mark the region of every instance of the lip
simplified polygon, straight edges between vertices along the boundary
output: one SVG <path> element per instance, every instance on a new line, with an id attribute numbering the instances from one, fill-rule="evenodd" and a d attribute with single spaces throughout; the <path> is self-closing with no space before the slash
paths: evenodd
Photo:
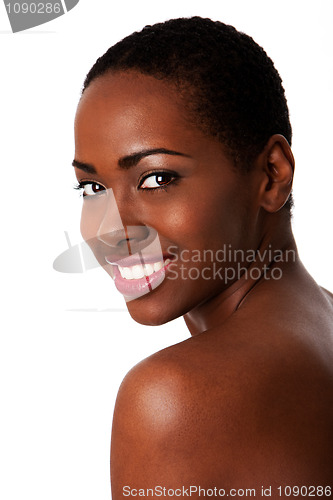
<path id="1" fill-rule="evenodd" d="M 118 264 L 121 266 L 128 267 L 139 264 L 142 265 L 159 261 L 162 259 L 153 258 L 153 257 L 141 259 L 136 256 L 130 256 L 125 259 L 119 260 L 116 264 L 113 260 L 112 264 L 114 273 L 114 281 L 117 289 L 126 299 L 132 300 L 140 297 L 150 292 L 159 286 L 163 282 L 166 271 L 172 262 L 172 261 L 165 265 L 159 270 L 153 273 L 149 276 L 145 276 L 141 278 L 128 280 L 122 277 L 118 268 Z"/>

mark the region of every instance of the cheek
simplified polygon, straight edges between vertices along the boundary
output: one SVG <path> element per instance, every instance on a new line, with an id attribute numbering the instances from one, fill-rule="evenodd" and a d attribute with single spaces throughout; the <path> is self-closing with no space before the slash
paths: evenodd
<path id="1" fill-rule="evenodd" d="M 189 202 L 184 199 L 180 200 L 173 197 L 169 199 L 165 197 L 162 202 L 158 203 L 153 207 L 147 205 L 144 209 L 137 212 L 139 216 L 147 226 L 154 228 L 157 232 L 162 241 L 169 242 L 178 246 L 182 246 L 187 237 L 196 233 L 198 224 L 195 211 Z"/>
<path id="2" fill-rule="evenodd" d="M 161 205 L 154 213 L 158 213 L 158 217 L 150 218 L 150 225 L 154 227 L 161 236 L 183 248 L 202 248 L 206 247 L 214 248 L 224 243 L 238 243 L 237 239 L 243 231 L 244 223 L 244 211 L 237 201 L 234 196 L 226 195 L 220 189 L 216 192 L 211 192 L 209 196 L 202 193 L 187 197 L 181 200 L 172 200 L 170 203 Z"/>
<path id="3" fill-rule="evenodd" d="M 247 231 L 251 216 L 251 192 L 248 185 L 240 182 L 237 178 L 225 176 L 222 180 L 218 179 L 215 184 L 211 181 L 209 190 L 192 197 L 196 201 L 195 210 L 198 226 L 198 230 L 203 232 L 207 238 L 211 238 L 217 241 L 220 237 L 223 242 L 238 245 L 244 237 Z"/>

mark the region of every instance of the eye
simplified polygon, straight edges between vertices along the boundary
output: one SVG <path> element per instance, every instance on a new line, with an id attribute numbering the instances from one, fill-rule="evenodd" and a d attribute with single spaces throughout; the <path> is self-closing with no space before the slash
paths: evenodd
<path id="1" fill-rule="evenodd" d="M 139 189 L 151 189 L 149 190 L 155 189 L 162 188 L 170 184 L 175 180 L 177 176 L 170 172 L 155 172 L 146 175 L 139 184 Z"/>
<path id="2" fill-rule="evenodd" d="M 83 197 L 89 196 L 94 196 L 99 194 L 104 191 L 105 191 L 105 187 L 98 183 L 90 181 L 80 181 L 76 187 L 76 189 L 77 189 L 82 191 Z"/>

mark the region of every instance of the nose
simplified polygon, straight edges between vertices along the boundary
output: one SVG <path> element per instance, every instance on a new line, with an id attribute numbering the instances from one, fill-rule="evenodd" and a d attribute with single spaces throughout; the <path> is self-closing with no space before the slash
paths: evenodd
<path id="1" fill-rule="evenodd" d="M 112 189 L 108 189 L 107 194 L 104 198 L 105 207 L 103 211 L 104 212 L 97 233 L 97 239 L 110 247 L 110 253 L 119 258 L 123 256 L 127 256 L 135 253 L 147 246 L 154 236 L 151 229 L 144 225 L 124 225 L 122 220 L 114 194 Z"/>
<path id="2" fill-rule="evenodd" d="M 99 233 L 98 239 L 107 245 L 113 250 L 122 254 L 134 253 L 143 248 L 150 240 L 149 236 L 151 231 L 147 226 L 123 226 L 123 228 L 114 229 L 108 232 Z"/>

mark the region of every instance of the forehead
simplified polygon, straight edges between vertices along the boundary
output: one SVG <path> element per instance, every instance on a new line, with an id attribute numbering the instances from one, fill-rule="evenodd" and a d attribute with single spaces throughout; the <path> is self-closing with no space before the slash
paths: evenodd
<path id="1" fill-rule="evenodd" d="M 179 141 L 183 142 L 191 138 L 194 133 L 199 133 L 187 118 L 185 109 L 176 90 L 170 85 L 153 77 L 131 72 L 108 74 L 94 80 L 85 91 L 78 106 L 75 123 L 76 138 L 79 146 L 81 137 L 84 137 L 85 144 L 90 143 L 99 144 L 104 143 L 114 148 L 121 143 L 126 147 L 135 148 L 135 136 L 143 147 L 145 142 L 165 140 L 169 137 L 175 140 L 179 137 Z"/>
<path id="2" fill-rule="evenodd" d="M 225 151 L 221 143 L 214 138 L 203 133 L 191 120 L 180 94 L 172 84 L 155 78 L 132 71 L 126 72 L 109 73 L 93 81 L 85 91 L 79 103 L 75 121 L 75 156 L 81 161 L 91 162 L 101 165 L 110 165 L 120 157 L 130 154 L 143 149 L 158 148 L 164 148 L 179 151 L 194 157 L 198 160 L 218 155 L 225 160 Z"/>

